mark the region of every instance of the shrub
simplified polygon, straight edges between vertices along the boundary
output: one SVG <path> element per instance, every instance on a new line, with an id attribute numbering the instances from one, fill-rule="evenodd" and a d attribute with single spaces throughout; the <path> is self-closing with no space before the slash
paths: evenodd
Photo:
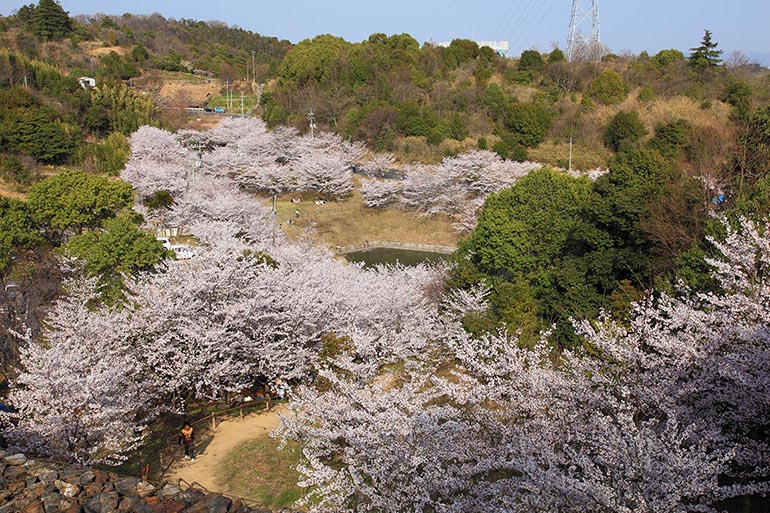
<path id="1" fill-rule="evenodd" d="M 691 126 L 686 120 L 681 119 L 672 122 L 658 124 L 655 128 L 655 133 L 648 145 L 651 149 L 658 151 L 661 155 L 668 157 L 673 157 L 677 155 L 686 144 L 689 130 Z"/>
<path id="2" fill-rule="evenodd" d="M 160 190 L 147 197 L 143 202 L 145 206 L 153 210 L 170 209 L 174 204 L 174 199 L 168 190 Z"/>
<path id="3" fill-rule="evenodd" d="M 733 79 L 727 85 L 721 99 L 733 107 L 733 114 L 737 119 L 742 120 L 748 119 L 751 109 L 753 92 L 750 84 L 745 82 Z"/>
<path id="4" fill-rule="evenodd" d="M 611 70 L 605 70 L 589 85 L 589 95 L 594 99 L 604 104 L 617 104 L 623 101 L 627 95 L 629 90 L 628 86 L 619 74 Z"/>
<path id="5" fill-rule="evenodd" d="M 566 57 L 563 51 L 559 48 L 555 48 L 548 56 L 548 63 L 551 64 L 566 61 Z"/>
<path id="6" fill-rule="evenodd" d="M 684 62 L 685 57 L 681 51 L 674 49 L 668 49 L 659 51 L 652 59 L 652 62 L 657 66 L 661 68 L 665 67 L 673 63 L 678 62 Z"/>
<path id="7" fill-rule="evenodd" d="M 604 140 L 605 145 L 612 150 L 617 152 L 632 149 L 642 136 L 646 135 L 646 130 L 637 112 L 633 111 L 628 112 L 620 111 L 613 118 L 610 122 L 605 131 Z"/>
<path id="8" fill-rule="evenodd" d="M 642 102 L 649 102 L 655 99 L 656 95 L 652 88 L 648 85 L 644 85 L 640 90 L 638 96 L 638 100 Z"/>
<path id="9" fill-rule="evenodd" d="M 516 142 L 527 147 L 534 147 L 544 140 L 546 134 L 551 125 L 553 117 L 552 113 L 542 105 L 534 103 L 513 103 L 506 108 L 505 113 L 504 126 L 516 138 Z"/>
<path id="10" fill-rule="evenodd" d="M 535 50 L 525 50 L 521 55 L 518 65 L 519 71 L 540 72 L 544 67 L 544 61 L 541 54 Z"/>
<path id="11" fill-rule="evenodd" d="M 126 137 L 121 132 L 113 132 L 101 143 L 97 145 L 94 151 L 97 171 L 101 173 L 112 175 L 117 175 L 124 167 L 130 155 L 130 146 Z"/>

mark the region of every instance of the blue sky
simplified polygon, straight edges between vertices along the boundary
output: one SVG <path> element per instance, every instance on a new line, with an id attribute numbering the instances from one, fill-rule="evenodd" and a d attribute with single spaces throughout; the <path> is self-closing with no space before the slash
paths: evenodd
<path id="1" fill-rule="evenodd" d="M 263 34 L 296 42 L 319 34 L 330 33 L 352 41 L 361 41 L 373 32 L 409 33 L 421 42 L 450 40 L 459 37 L 510 41 L 512 55 L 517 55 L 524 49 L 533 48 L 548 51 L 554 42 L 565 48 L 572 0 L 382 0 L 375 2 L 360 0 L 292 0 L 288 1 L 232 0 L 207 1 L 191 0 L 60 0 L 61 5 L 72 15 L 102 12 L 113 14 L 150 14 L 156 11 L 166 17 L 221 21 Z M 645 49 L 652 53 L 665 48 L 676 48 L 684 51 L 698 44 L 705 28 L 712 31 L 714 39 L 727 54 L 733 50 L 767 53 L 770 61 L 770 0 L 624 0 L 600 2 L 601 35 L 603 43 L 616 53 L 629 50 L 635 54 Z M 0 0 L 0 14 L 6 15 L 34 0 Z"/>

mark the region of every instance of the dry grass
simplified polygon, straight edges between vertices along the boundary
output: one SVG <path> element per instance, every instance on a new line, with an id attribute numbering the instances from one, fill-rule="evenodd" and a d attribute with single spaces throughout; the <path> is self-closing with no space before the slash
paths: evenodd
<path id="1" fill-rule="evenodd" d="M 648 131 L 648 138 L 654 133 L 655 126 L 660 123 L 666 123 L 685 118 L 693 127 L 712 129 L 721 132 L 730 122 L 728 117 L 730 110 L 729 105 L 719 101 L 712 102 L 709 108 L 702 108 L 700 103 L 683 96 L 656 99 L 650 102 L 642 102 L 637 99 L 639 90 L 633 90 L 625 101 L 618 105 L 598 105 L 584 115 L 587 122 L 597 127 L 606 127 L 612 117 L 620 111 L 627 111 L 636 110 Z"/>
<path id="2" fill-rule="evenodd" d="M 22 200 L 26 200 L 26 195 L 14 189 L 13 186 L 0 182 L 0 196 L 13 199 Z"/>
<path id="3" fill-rule="evenodd" d="M 370 241 L 387 241 L 417 243 L 452 246 L 457 244 L 459 237 L 451 225 L 451 220 L 444 216 L 421 217 L 413 213 L 397 210 L 383 210 L 366 208 L 357 190 L 350 198 L 339 201 L 331 201 L 324 205 L 313 205 L 312 196 L 303 196 L 302 203 L 291 203 L 290 198 L 295 195 L 280 197 L 278 203 L 278 220 L 282 229 L 292 238 L 301 238 L 310 231 L 314 240 L 321 241 L 330 247 L 343 246 Z M 299 217 L 295 217 L 295 211 L 299 211 Z M 291 219 L 292 225 L 285 223 Z"/>
<path id="4" fill-rule="evenodd" d="M 305 494 L 296 484 L 300 476 L 295 469 L 301 457 L 298 444 L 289 444 L 282 450 L 278 450 L 278 441 L 266 436 L 252 440 L 236 449 L 220 464 L 219 473 L 231 494 L 257 501 L 270 508 L 282 508 L 291 506 Z"/>
<path id="5" fill-rule="evenodd" d="M 572 166 L 574 170 L 587 171 L 599 168 L 605 169 L 612 154 L 603 146 L 594 146 L 575 143 L 573 145 Z M 532 161 L 548 165 L 564 168 L 568 168 L 569 156 L 569 142 L 562 142 L 546 141 L 536 148 L 527 150 L 528 156 Z"/>
<path id="6" fill-rule="evenodd" d="M 128 47 L 116 46 L 104 46 L 100 43 L 88 41 L 90 42 L 86 42 L 80 43 L 80 45 L 88 55 L 96 57 L 102 57 L 108 55 L 113 52 L 121 56 L 126 55 L 129 51 Z"/>

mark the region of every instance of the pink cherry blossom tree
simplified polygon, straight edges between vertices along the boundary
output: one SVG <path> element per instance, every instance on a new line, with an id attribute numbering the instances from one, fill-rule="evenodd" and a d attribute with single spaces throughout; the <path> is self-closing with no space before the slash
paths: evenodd
<path id="1" fill-rule="evenodd" d="M 127 332 L 130 322 L 125 314 L 112 310 L 91 310 L 88 305 L 97 298 L 94 279 L 69 283 L 72 288 L 70 295 L 55 304 L 48 318 L 45 345 L 28 341 L 20 354 L 22 370 L 15 381 L 7 398 L 17 411 L 3 415 L 4 435 L 24 450 L 85 464 L 116 464 L 126 459 L 128 453 L 141 443 L 146 424 L 158 412 L 151 392 L 154 387 L 132 355 L 133 351 Z"/>
<path id="2" fill-rule="evenodd" d="M 487 196 L 512 185 L 517 179 L 540 166 L 533 163 L 521 163 L 503 160 L 497 155 L 488 151 L 473 151 L 468 153 L 446 158 L 437 166 L 412 165 L 408 167 L 403 181 L 368 178 L 362 180 L 361 194 L 367 206 L 378 208 L 396 205 L 401 208 L 417 212 L 423 215 L 432 215 L 441 214 L 451 216 L 455 221 L 455 227 L 460 231 L 467 231 L 475 226 L 478 213 Z M 379 162 L 374 163 L 376 169 Z"/>
<path id="3" fill-rule="evenodd" d="M 397 511 L 408 510 L 477 511 L 617 511 L 642 512 L 710 511 L 717 501 L 741 495 L 767 492 L 767 429 L 768 409 L 767 286 L 763 273 L 770 260 L 770 234 L 744 221 L 740 229 L 729 229 L 725 242 L 712 241 L 725 258 L 711 261 L 723 290 L 719 293 L 665 297 L 640 303 L 629 328 L 607 320 L 579 325 L 593 354 L 578 352 L 555 355 L 544 341 L 533 349 L 522 348 L 508 334 L 472 339 L 458 321 L 463 313 L 483 308 L 484 290 L 452 296 L 444 305 L 441 329 L 419 352 L 402 351 L 400 366 L 372 366 L 347 358 L 323 371 L 323 387 L 301 387 L 295 395 L 292 414 L 284 418 L 281 437 L 301 441 L 306 449 L 302 483 L 313 489 L 312 511 Z"/>
<path id="4" fill-rule="evenodd" d="M 130 141 L 132 150 L 130 158 L 125 168 L 121 173 L 121 178 L 132 185 L 138 193 L 147 196 L 152 194 L 159 190 L 166 190 L 176 197 L 180 196 L 187 186 L 188 176 L 194 166 L 194 157 L 176 139 L 173 134 L 167 131 L 147 126 L 142 126 L 131 136 Z"/>

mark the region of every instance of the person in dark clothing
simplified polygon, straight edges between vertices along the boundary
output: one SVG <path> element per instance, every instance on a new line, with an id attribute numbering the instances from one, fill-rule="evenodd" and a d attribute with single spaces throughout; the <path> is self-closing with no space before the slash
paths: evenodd
<path id="1" fill-rule="evenodd" d="M 187 459 L 195 460 L 194 433 L 193 429 L 189 423 L 185 423 L 184 427 L 180 430 L 179 439 L 179 443 L 184 445 L 184 458 Z"/>

